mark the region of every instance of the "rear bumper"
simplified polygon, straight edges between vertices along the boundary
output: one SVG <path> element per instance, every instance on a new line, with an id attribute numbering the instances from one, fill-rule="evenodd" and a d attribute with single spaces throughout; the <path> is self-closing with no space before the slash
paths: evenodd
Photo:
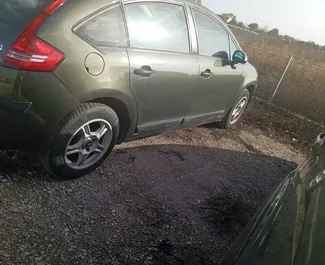
<path id="1" fill-rule="evenodd" d="M 28 111 L 32 104 L 32 102 L 24 101 L 17 101 L 5 99 L 0 99 L 0 111 L 4 112 L 23 113 Z"/>
<path id="2" fill-rule="evenodd" d="M 29 151 L 39 151 L 46 150 L 48 141 L 54 130 L 60 122 L 66 116 L 80 105 L 79 101 L 62 83 L 53 73 L 23 72 L 12 69 L 4 68 L 0 66 L 0 149 L 15 149 Z M 1 81 L 6 79 L 6 83 Z"/>
<path id="3" fill-rule="evenodd" d="M 42 133 L 42 129 L 39 123 L 28 113 L 28 109 L 32 106 L 29 102 L 19 102 L 15 101 L 11 102 L 6 100 L 0 100 L 0 149 L 17 149 L 29 151 L 40 150 L 42 146 L 46 143 L 46 134 Z"/>

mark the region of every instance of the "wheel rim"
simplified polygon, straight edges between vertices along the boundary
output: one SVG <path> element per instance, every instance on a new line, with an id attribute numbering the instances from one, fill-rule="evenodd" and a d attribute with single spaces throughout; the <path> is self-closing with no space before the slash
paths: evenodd
<path id="1" fill-rule="evenodd" d="M 104 156 L 108 149 L 111 144 L 113 134 L 112 127 L 108 121 L 101 119 L 96 119 L 86 123 L 77 130 L 70 139 L 65 149 L 64 157 L 66 165 L 70 168 L 76 170 L 81 170 L 90 167 L 96 163 Z"/>
<path id="2" fill-rule="evenodd" d="M 237 104 L 232 113 L 231 116 L 230 124 L 233 124 L 237 122 L 243 113 L 247 104 L 248 100 L 248 98 L 247 97 L 243 97 Z"/>

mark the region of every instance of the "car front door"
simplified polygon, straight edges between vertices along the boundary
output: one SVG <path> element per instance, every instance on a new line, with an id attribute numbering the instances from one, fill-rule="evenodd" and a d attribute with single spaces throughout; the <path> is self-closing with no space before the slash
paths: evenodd
<path id="1" fill-rule="evenodd" d="M 186 118 L 186 122 L 195 124 L 202 123 L 206 123 L 220 120 L 225 114 L 226 109 L 232 101 L 238 89 L 243 81 L 242 70 L 241 66 L 232 67 L 229 62 L 231 61 L 230 47 L 234 47 L 234 43 L 231 39 L 230 35 L 226 29 L 214 18 L 207 14 L 195 9 L 191 9 L 196 28 L 198 43 L 198 54 L 197 58 L 199 63 L 199 75 L 198 87 Z"/>
<path id="2" fill-rule="evenodd" d="M 124 6 L 130 41 L 130 46 L 128 50 L 130 65 L 130 87 L 138 105 L 138 133 L 149 134 L 173 130 L 179 128 L 189 107 L 194 92 L 197 86 L 199 68 L 196 56 L 190 54 L 190 42 L 184 5 L 158 2 L 146 2 L 136 3 L 126 3 Z"/>

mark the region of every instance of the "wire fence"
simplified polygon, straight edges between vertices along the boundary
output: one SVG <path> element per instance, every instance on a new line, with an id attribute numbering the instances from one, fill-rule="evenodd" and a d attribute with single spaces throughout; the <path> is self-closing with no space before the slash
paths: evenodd
<path id="1" fill-rule="evenodd" d="M 259 47 L 248 42 L 242 44 L 244 50 L 248 53 L 249 61 L 257 68 L 259 75 L 259 88 L 257 96 L 262 99 L 268 101 L 272 100 L 273 103 L 290 111 L 303 116 L 307 118 L 321 123 L 325 123 L 325 68 L 323 64 L 310 62 L 294 55 L 288 66 L 288 60 L 290 56 L 279 53 L 268 51 L 266 47 Z M 282 76 L 281 85 L 278 84 Z M 277 89 L 275 94 L 276 87 Z"/>

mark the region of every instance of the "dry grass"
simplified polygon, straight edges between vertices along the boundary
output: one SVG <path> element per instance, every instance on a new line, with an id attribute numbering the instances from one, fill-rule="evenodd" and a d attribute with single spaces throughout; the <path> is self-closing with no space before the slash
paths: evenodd
<path id="1" fill-rule="evenodd" d="M 299 117 L 292 113 L 287 111 L 284 109 L 273 104 L 267 104 L 264 100 L 257 99 L 244 115 L 242 126 L 252 126 L 259 129 L 271 138 L 274 138 L 283 143 L 292 146 L 292 149 L 299 150 L 303 153 L 308 153 L 318 134 L 324 131 L 324 126 L 320 124 L 304 118 Z"/>
<path id="2" fill-rule="evenodd" d="M 325 54 L 311 49 L 307 50 L 301 49 L 300 45 L 287 43 L 281 40 L 277 40 L 260 35 L 257 36 L 247 32 L 237 29 L 233 30 L 243 48 L 248 54 L 250 61 L 257 69 L 259 73 L 259 91 L 257 96 L 265 100 L 269 100 L 272 95 L 290 54 L 295 55 L 281 86 L 273 101 L 277 105 L 283 107 L 288 110 L 318 122 L 325 123 Z"/>
<path id="3" fill-rule="evenodd" d="M 285 56 L 293 55 L 298 58 L 302 59 L 314 65 L 323 65 L 324 67 L 325 61 L 325 52 L 320 52 L 315 49 L 311 49 L 308 44 L 296 43 L 290 43 L 285 41 L 281 39 L 276 39 L 271 37 L 267 35 L 255 35 L 247 31 L 232 27 L 231 29 L 237 37 L 240 42 L 248 42 L 263 49 L 264 48 Z"/>

